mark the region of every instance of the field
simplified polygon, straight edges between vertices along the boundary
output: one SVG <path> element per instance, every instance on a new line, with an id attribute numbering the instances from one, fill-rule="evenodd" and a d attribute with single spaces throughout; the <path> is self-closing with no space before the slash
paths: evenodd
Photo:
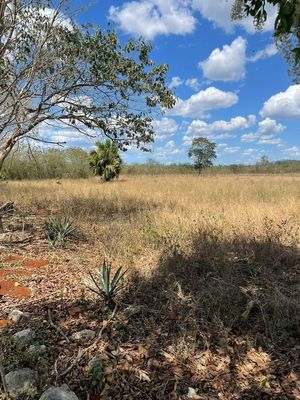
<path id="1" fill-rule="evenodd" d="M 19 255 L 28 258 L 49 260 L 49 265 L 37 273 L 20 279 L 32 290 L 33 298 L 20 301 L 4 296 L 1 300 L 0 318 L 4 319 L 17 302 L 20 309 L 29 313 L 31 326 L 36 332 L 38 342 L 46 344 L 48 351 L 42 355 L 28 356 L 13 345 L 11 335 L 21 328 L 10 325 L 3 330 L 0 343 L 3 347 L 5 369 L 11 370 L 15 365 L 28 366 L 38 365 L 41 372 L 41 388 L 48 383 L 68 383 L 81 399 L 279 399 L 300 399 L 300 305 L 299 301 L 300 289 L 300 175 L 244 176 L 240 175 L 202 176 L 172 174 L 156 176 L 124 176 L 112 183 L 104 184 L 95 179 L 70 180 L 14 181 L 0 182 L 0 204 L 10 200 L 16 203 L 16 214 L 3 222 L 5 228 L 18 224 L 32 226 L 30 234 L 12 229 L 0 247 L 0 256 Z M 123 286 L 116 298 L 117 306 L 113 317 L 102 301 L 85 289 L 84 273 L 101 265 L 105 257 L 115 269 L 121 265 L 127 270 Z M 51 216 L 73 218 L 78 237 L 61 249 L 52 249 L 44 236 L 43 223 Z M 96 347 L 89 351 L 64 376 L 60 376 L 76 358 L 79 348 L 77 343 L 64 341 L 58 330 L 48 325 L 49 309 L 55 325 L 69 337 L 73 332 L 88 328 L 97 331 L 107 324 Z M 101 369 L 95 385 L 88 372 L 88 363 L 95 356 L 101 357 Z M 8 236 L 16 243 L 12 246 L 7 241 Z"/>

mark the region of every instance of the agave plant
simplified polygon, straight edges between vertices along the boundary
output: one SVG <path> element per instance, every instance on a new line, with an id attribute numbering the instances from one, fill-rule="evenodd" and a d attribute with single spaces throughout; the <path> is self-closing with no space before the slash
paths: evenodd
<path id="1" fill-rule="evenodd" d="M 110 308 L 113 308 L 115 304 L 114 300 L 113 300 L 117 292 L 121 287 L 120 283 L 126 272 L 127 271 L 122 271 L 122 267 L 119 268 L 111 278 L 111 267 L 105 259 L 102 266 L 102 271 L 100 268 L 93 274 L 89 271 L 85 281 L 87 288 L 105 300 Z"/>
<path id="2" fill-rule="evenodd" d="M 51 244 L 54 248 L 59 247 L 64 247 L 66 241 L 71 239 L 74 235 L 76 228 L 75 228 L 72 220 L 68 217 L 66 217 L 62 220 L 55 217 L 45 221 L 44 228 L 45 233 L 47 238 Z"/>

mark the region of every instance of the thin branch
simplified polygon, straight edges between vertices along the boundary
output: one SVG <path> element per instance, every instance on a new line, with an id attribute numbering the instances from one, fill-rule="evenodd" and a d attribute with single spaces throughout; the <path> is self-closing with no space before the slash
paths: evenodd
<path id="1" fill-rule="evenodd" d="M 85 348 L 84 349 L 80 348 L 76 357 L 66 370 L 63 371 L 59 374 L 58 378 L 62 377 L 68 374 L 80 361 L 85 354 L 90 351 L 96 348 L 99 342 L 100 341 L 105 330 L 113 319 L 115 315 L 117 307 L 118 306 L 116 306 L 111 316 L 107 321 L 103 321 L 103 325 L 95 341 L 89 346 Z"/>

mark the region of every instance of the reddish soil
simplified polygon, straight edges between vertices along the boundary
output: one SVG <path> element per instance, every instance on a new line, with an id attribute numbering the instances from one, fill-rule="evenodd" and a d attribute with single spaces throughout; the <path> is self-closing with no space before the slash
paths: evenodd
<path id="1" fill-rule="evenodd" d="M 8 256 L 2 257 L 2 261 L 5 263 L 14 263 L 19 262 L 23 260 L 23 258 L 24 257 L 15 255 L 12 255 Z"/>
<path id="2" fill-rule="evenodd" d="M 24 276 L 30 276 L 34 274 L 34 271 L 17 270 L 13 269 L 0 269 L 0 277 L 4 277 L 17 276 L 21 277 Z"/>
<path id="3" fill-rule="evenodd" d="M 35 260 L 27 259 L 29 260 L 25 260 L 22 262 L 22 266 L 29 268 L 33 268 L 32 269 L 36 268 L 40 268 L 48 265 L 50 263 L 46 260 L 40 259 Z"/>
<path id="4" fill-rule="evenodd" d="M 1 328 L 7 325 L 8 324 L 12 323 L 12 321 L 8 320 L 0 319 L 0 328 Z"/>
<path id="5" fill-rule="evenodd" d="M 22 285 L 17 282 L 9 281 L 0 281 L 0 296 L 6 296 L 4 295 L 12 296 L 20 298 L 26 298 L 31 296 L 31 292 L 30 289 Z"/>
<path id="6" fill-rule="evenodd" d="M 2 257 L 2 262 L 9 265 L 12 264 L 17 264 L 17 267 L 22 267 L 20 268 L 0 269 L 0 278 L 4 278 L 7 280 L 0 280 L 0 296 L 10 296 L 18 298 L 27 298 L 31 296 L 31 290 L 18 282 L 14 281 L 17 277 L 27 277 L 33 275 L 35 272 L 35 270 L 48 265 L 48 261 L 41 259 L 24 259 L 24 257 L 16 255 L 11 255 Z M 0 328 L 6 325 L 12 321 L 6 320 L 0 320 Z"/>

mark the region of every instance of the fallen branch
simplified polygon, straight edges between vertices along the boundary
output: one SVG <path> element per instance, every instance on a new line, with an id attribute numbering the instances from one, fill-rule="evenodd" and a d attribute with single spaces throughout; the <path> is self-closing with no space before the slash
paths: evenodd
<path id="1" fill-rule="evenodd" d="M 66 370 L 62 371 L 59 375 L 58 378 L 62 377 L 68 374 L 80 361 L 85 354 L 90 351 L 95 349 L 96 348 L 98 343 L 101 339 L 103 333 L 110 323 L 114 317 L 116 312 L 117 306 L 116 306 L 111 316 L 107 321 L 103 321 L 103 325 L 96 339 L 92 344 L 85 348 L 84 349 L 80 348 L 76 357 Z"/>
<path id="2" fill-rule="evenodd" d="M 54 323 L 52 319 L 51 310 L 52 309 L 48 308 L 48 321 L 51 327 L 53 327 L 68 343 L 71 341 L 69 339 L 62 330 L 61 328 L 54 324 Z"/>

